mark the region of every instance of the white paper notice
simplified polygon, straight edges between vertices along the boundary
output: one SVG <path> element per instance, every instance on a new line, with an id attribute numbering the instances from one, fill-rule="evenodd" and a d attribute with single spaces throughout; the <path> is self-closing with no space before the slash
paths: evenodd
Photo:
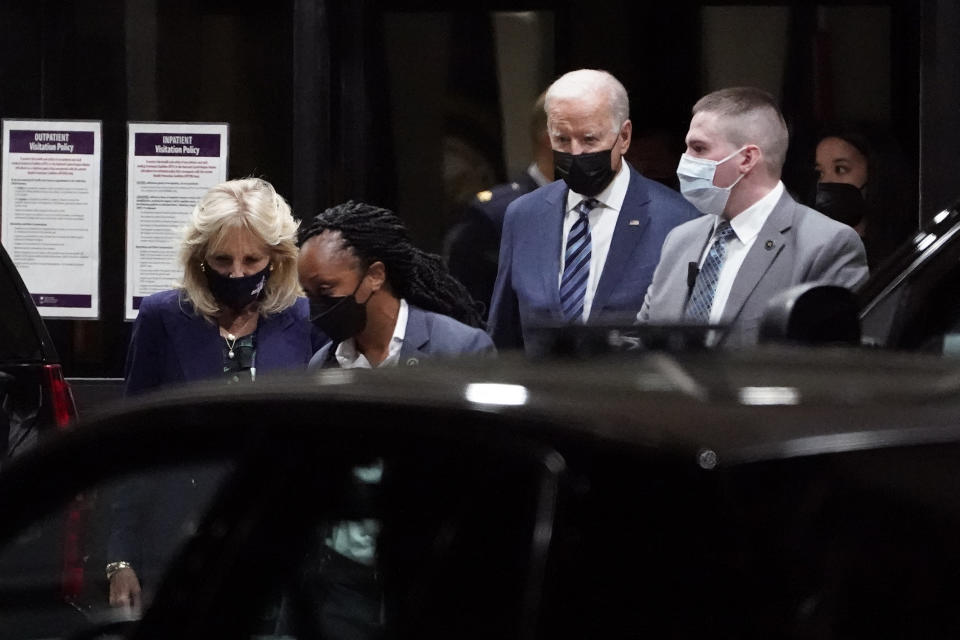
<path id="1" fill-rule="evenodd" d="M 178 262 L 178 254 L 184 228 L 196 204 L 209 188 L 227 179 L 228 124 L 128 123 L 127 233 L 125 319 L 135 320 L 141 299 L 153 293 L 171 288 L 182 278 L 182 269 Z"/>
<path id="2" fill-rule="evenodd" d="M 20 120 L 3 120 L 2 181 L 2 222 L 0 226 L 0 239 L 17 268 L 41 315 L 47 317 L 96 319 L 99 314 L 99 233 L 101 166 L 101 125 L 100 121 Z"/>

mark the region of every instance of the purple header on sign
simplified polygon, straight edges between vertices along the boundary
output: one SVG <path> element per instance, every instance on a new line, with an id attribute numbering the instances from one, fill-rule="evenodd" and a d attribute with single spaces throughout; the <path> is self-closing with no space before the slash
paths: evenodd
<path id="1" fill-rule="evenodd" d="M 161 133 L 135 133 L 135 156 L 197 157 L 218 157 L 220 153 L 220 134 Z"/>
<path id="2" fill-rule="evenodd" d="M 92 302 L 92 295 L 54 294 L 31 294 L 32 299 L 37 307 L 77 308 L 91 308 Z"/>
<path id="3" fill-rule="evenodd" d="M 10 153 L 17 153 L 90 154 L 94 154 L 94 131 L 48 131 L 26 130 L 10 130 Z"/>

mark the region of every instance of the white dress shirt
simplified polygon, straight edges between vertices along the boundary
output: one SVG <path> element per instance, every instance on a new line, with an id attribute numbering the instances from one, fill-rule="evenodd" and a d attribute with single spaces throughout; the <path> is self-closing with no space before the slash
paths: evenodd
<path id="1" fill-rule="evenodd" d="M 584 299 L 583 320 L 588 319 L 591 311 L 593 298 L 596 291 L 609 250 L 618 217 L 625 198 L 630 178 L 630 173 L 627 162 L 623 160 L 619 171 L 609 185 L 594 198 L 601 203 L 588 214 L 588 222 L 591 239 L 591 248 L 590 269 Z M 562 280 L 567 240 L 572 226 L 579 217 L 579 213 L 574 209 L 587 198 L 568 189 L 560 253 L 560 272 L 558 276 L 558 290 Z"/>
<path id="2" fill-rule="evenodd" d="M 725 257 L 719 275 L 709 318 L 710 324 L 718 324 L 721 319 L 734 282 L 747 254 L 753 245 L 761 229 L 784 192 L 784 187 L 781 181 L 774 188 L 759 200 L 729 221 L 735 234 L 727 241 Z M 701 267 L 713 242 L 712 237 L 700 258 Z M 721 221 L 721 217 L 717 216 L 714 231 Z"/>
<path id="3" fill-rule="evenodd" d="M 392 338 L 389 345 L 387 357 L 377 366 L 381 368 L 396 366 L 399 360 L 400 351 L 403 345 L 408 315 L 408 303 L 401 297 L 399 310 Z M 357 350 L 355 341 L 352 337 L 339 343 L 335 353 L 335 357 L 341 368 L 347 369 L 352 368 L 364 368 L 369 369 L 373 368 L 367 358 Z"/>

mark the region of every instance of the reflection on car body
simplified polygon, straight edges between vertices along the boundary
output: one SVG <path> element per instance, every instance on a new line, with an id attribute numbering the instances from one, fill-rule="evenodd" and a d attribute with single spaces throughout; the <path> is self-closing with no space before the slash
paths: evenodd
<path id="1" fill-rule="evenodd" d="M 779 348 L 749 352 L 633 353 L 618 358 L 534 364 L 511 361 L 425 366 L 413 372 L 322 372 L 315 377 L 265 381 L 241 389 L 202 385 L 144 399 L 26 454 L 0 476 L 0 539 L 4 540 L 69 498 L 77 488 L 104 487 L 124 477 L 206 461 L 236 462 L 193 537 L 179 550 L 141 619 L 118 630 L 132 637 L 246 637 L 276 633 L 280 603 L 293 605 L 287 632 L 301 638 L 318 637 L 298 579 L 316 545 L 317 526 L 335 519 L 375 516 L 383 522 L 377 566 L 384 580 L 384 606 L 389 636 L 555 638 L 663 636 L 796 637 L 955 636 L 960 626 L 953 600 L 954 577 L 960 569 L 960 400 L 960 370 L 952 360 L 867 350 L 804 352 Z M 375 458 L 386 461 L 380 498 L 364 506 L 347 491 L 353 467 Z M 0 614 L 16 617 L 32 604 L 9 590 L 0 595 Z M 81 600 L 93 620 L 106 605 L 102 583 Z M 86 543 L 95 568 L 99 541 L 93 533 Z M 9 489 L 32 486 L 29 498 Z M 6 635 L 18 638 L 16 626 L 4 625 Z M 60 628 L 63 637 L 85 625 Z"/>

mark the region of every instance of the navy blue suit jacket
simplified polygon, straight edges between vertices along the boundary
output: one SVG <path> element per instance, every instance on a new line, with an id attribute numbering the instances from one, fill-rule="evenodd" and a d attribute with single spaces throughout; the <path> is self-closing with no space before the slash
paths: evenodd
<path id="1" fill-rule="evenodd" d="M 489 331 L 497 347 L 502 349 L 525 347 L 527 353 L 539 353 L 543 349 L 530 330 L 538 324 L 561 323 L 559 283 L 562 230 L 568 189 L 564 181 L 556 181 L 517 199 L 508 207 L 502 235 L 498 274 L 491 304 Z M 699 216 L 699 212 L 678 193 L 641 175 L 629 166 L 630 180 L 593 301 L 589 321 L 596 321 L 602 318 L 632 318 L 640 309 L 657 264 L 665 237 L 676 226 Z"/>
<path id="2" fill-rule="evenodd" d="M 422 360 L 440 356 L 445 357 L 454 357 L 462 355 L 479 354 L 494 355 L 496 350 L 491 339 L 483 330 L 469 326 L 445 315 L 424 310 L 408 303 L 408 318 L 399 360 L 399 366 L 417 366 Z M 317 352 L 310 362 L 310 369 L 334 367 L 339 366 L 335 357 L 336 344 L 330 343 Z"/>
<path id="3" fill-rule="evenodd" d="M 133 395 L 162 386 L 222 376 L 223 356 L 222 351 L 223 343 L 217 326 L 195 313 L 191 303 L 183 298 L 180 290 L 168 290 L 146 297 L 141 303 L 138 316 L 133 328 L 126 366 L 126 394 Z M 312 355 L 324 342 L 309 321 L 309 307 L 306 298 L 299 298 L 292 307 L 272 316 L 258 319 L 255 365 L 258 375 L 276 370 L 305 368 Z"/>

